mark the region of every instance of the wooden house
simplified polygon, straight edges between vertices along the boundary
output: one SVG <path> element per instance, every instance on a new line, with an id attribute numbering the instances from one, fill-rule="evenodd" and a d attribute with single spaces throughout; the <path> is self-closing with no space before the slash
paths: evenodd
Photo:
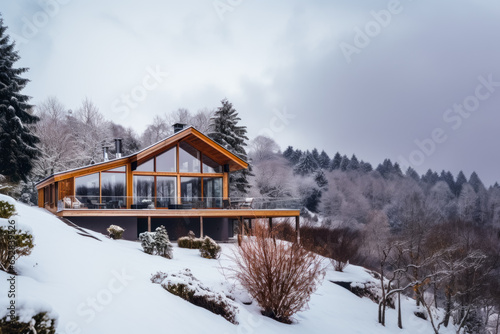
<path id="1" fill-rule="evenodd" d="M 177 124 L 173 135 L 134 154 L 122 158 L 119 153 L 115 159 L 54 174 L 39 182 L 36 186 L 38 193 L 38 206 L 47 209 L 59 217 L 63 217 L 82 227 L 104 233 L 111 223 L 125 228 L 124 238 L 132 240 L 137 239 L 139 232 L 152 231 L 164 224 L 172 240 L 184 235 L 191 229 L 199 236 L 208 235 L 217 240 L 223 241 L 233 236 L 234 223 L 248 221 L 257 218 L 268 218 L 271 225 L 274 217 L 293 217 L 298 228 L 300 211 L 296 208 L 290 208 L 286 205 L 258 203 L 251 199 L 239 199 L 231 197 L 229 191 L 229 173 L 249 167 L 246 162 L 205 135 L 192 127 L 183 128 Z"/>

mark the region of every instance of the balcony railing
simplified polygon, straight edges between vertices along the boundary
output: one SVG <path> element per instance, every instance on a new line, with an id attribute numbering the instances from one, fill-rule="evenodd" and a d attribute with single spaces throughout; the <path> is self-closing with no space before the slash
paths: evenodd
<path id="1" fill-rule="evenodd" d="M 176 197 L 148 197 L 106 196 L 67 196 L 58 201 L 57 207 L 58 211 L 87 209 L 92 210 L 108 210 L 127 209 L 127 205 L 130 204 L 130 209 L 267 209 L 296 209 L 300 208 L 300 201 L 295 198 L 237 198 L 223 199 L 220 197 L 206 197 L 202 198 L 194 197 L 182 197 L 179 204 Z"/>

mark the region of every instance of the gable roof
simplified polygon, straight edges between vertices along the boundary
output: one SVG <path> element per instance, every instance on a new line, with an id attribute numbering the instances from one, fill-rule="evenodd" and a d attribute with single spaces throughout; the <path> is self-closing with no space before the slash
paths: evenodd
<path id="1" fill-rule="evenodd" d="M 160 141 L 145 148 L 133 154 L 120 158 L 85 166 L 80 167 L 52 174 L 36 184 L 36 188 L 38 189 L 50 183 L 73 177 L 76 175 L 81 175 L 83 171 L 88 174 L 104 170 L 116 168 L 128 163 L 136 162 L 140 164 L 150 159 L 156 155 L 174 146 L 181 140 L 186 142 L 213 160 L 221 165 L 229 164 L 229 171 L 236 171 L 242 169 L 248 168 L 248 163 L 239 157 L 191 126 L 189 126 L 165 138 Z"/>

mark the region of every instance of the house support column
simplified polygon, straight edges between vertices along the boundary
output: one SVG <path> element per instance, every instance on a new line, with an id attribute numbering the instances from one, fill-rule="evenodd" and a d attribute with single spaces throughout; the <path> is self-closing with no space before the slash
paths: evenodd
<path id="1" fill-rule="evenodd" d="M 200 238 L 203 238 L 204 237 L 203 226 L 203 218 L 204 217 L 200 216 Z"/>
<path id="2" fill-rule="evenodd" d="M 148 232 L 151 232 L 151 216 L 146 217 L 148 218 Z"/>
<path id="3" fill-rule="evenodd" d="M 296 231 L 295 236 L 295 241 L 298 243 L 300 243 L 300 225 L 299 220 L 300 222 L 300 216 L 296 216 L 295 219 L 295 227 Z"/>
<path id="4" fill-rule="evenodd" d="M 269 233 L 272 233 L 273 226 L 272 217 L 269 217 L 269 223 L 268 221 L 269 227 Z"/>
<path id="5" fill-rule="evenodd" d="M 249 235 L 251 236 L 253 235 L 253 231 L 252 220 L 253 219 L 249 218 Z"/>

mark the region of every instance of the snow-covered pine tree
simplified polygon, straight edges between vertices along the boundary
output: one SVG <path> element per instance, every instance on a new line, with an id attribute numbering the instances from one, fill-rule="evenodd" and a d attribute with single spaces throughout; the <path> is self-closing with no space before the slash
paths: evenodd
<path id="1" fill-rule="evenodd" d="M 311 175 L 319 169 L 319 166 L 316 160 L 308 150 L 307 152 L 303 154 L 301 158 L 297 164 L 294 168 L 294 173 L 302 176 Z"/>
<path id="2" fill-rule="evenodd" d="M 318 161 L 320 166 L 323 170 L 327 170 L 329 168 L 331 160 L 327 153 L 323 150 L 322 151 L 319 156 L 319 160 Z"/>
<path id="3" fill-rule="evenodd" d="M 3 19 L 0 18 L 0 133 L 0 156 L 2 160 L 0 164 L 0 174 L 6 177 L 8 181 L 15 182 L 26 181 L 29 174 L 33 167 L 33 162 L 39 155 L 36 145 L 39 141 L 38 137 L 32 132 L 31 126 L 37 122 L 38 118 L 30 113 L 31 105 L 27 103 L 31 97 L 21 94 L 22 90 L 30 80 L 20 77 L 20 75 L 27 71 L 27 68 L 14 68 L 14 63 L 20 59 L 19 55 L 14 49 L 15 44 L 9 41 L 9 37 L 6 33 L 7 27 L 3 25 Z"/>
<path id="4" fill-rule="evenodd" d="M 334 157 L 331 161 L 329 169 L 331 171 L 340 169 L 340 166 L 342 161 L 342 157 L 339 152 L 337 152 Z"/>
<path id="5" fill-rule="evenodd" d="M 356 156 L 353 154 L 346 168 L 346 170 L 349 170 L 354 171 L 359 169 L 359 162 Z"/>
<path id="6" fill-rule="evenodd" d="M 247 131 L 246 126 L 239 126 L 238 123 L 241 119 L 238 117 L 238 113 L 227 99 L 221 100 L 222 106 L 217 108 L 210 120 L 210 129 L 208 133 L 209 137 L 245 161 L 247 160 L 247 154 L 245 148 L 248 138 L 246 135 Z M 230 173 L 229 178 L 231 196 L 242 197 L 246 195 L 250 187 L 247 177 L 250 176 L 251 168 L 245 169 L 235 172 Z"/>
<path id="7" fill-rule="evenodd" d="M 168 234 L 164 226 L 162 225 L 156 229 L 156 232 L 153 238 L 154 238 L 154 245 L 156 248 L 157 254 L 163 257 L 165 257 L 169 259 L 172 259 L 173 255 L 173 248 L 168 236 Z"/>
<path id="8" fill-rule="evenodd" d="M 467 179 L 464 174 L 463 171 L 460 171 L 457 176 L 455 184 L 455 196 L 459 197 L 461 192 L 464 184 L 467 183 Z"/>

